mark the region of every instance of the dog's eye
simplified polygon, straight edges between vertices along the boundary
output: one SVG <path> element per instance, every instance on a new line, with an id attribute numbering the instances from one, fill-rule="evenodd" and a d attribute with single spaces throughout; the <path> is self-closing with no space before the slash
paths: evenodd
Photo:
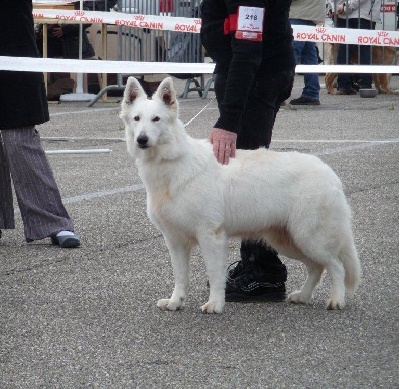
<path id="1" fill-rule="evenodd" d="M 134 118 L 133 117 L 134 121 L 139 121 L 140 119 L 138 115 L 137 114 Z"/>
<path id="2" fill-rule="evenodd" d="M 160 117 L 156 116 L 151 120 L 154 122 L 158 122 L 160 119 Z"/>

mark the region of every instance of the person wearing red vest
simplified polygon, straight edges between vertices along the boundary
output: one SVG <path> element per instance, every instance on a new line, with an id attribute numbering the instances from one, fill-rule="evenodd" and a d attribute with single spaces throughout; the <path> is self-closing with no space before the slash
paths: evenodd
<path id="1" fill-rule="evenodd" d="M 288 20 L 291 0 L 203 0 L 201 8 L 202 25 L 200 34 L 203 46 L 215 63 L 215 82 L 214 86 L 219 110 L 219 118 L 212 128 L 210 136 L 216 158 L 222 164 L 228 164 L 230 159 L 235 157 L 236 148 L 245 149 L 269 148 L 275 118 L 280 106 L 291 94 L 295 71 L 295 62 L 292 44 L 293 38 L 292 28 Z M 285 284 L 287 276 L 286 267 L 271 248 L 261 243 L 252 241 L 242 241 L 240 250 L 241 260 L 229 271 L 226 287 L 226 301 L 251 301 L 256 300 L 281 301 L 286 298 Z"/>

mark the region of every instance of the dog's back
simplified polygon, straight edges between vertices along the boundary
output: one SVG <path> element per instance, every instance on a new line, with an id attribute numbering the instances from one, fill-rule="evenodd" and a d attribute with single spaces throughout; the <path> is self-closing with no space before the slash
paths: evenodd
<path id="1" fill-rule="evenodd" d="M 247 230 L 251 230 L 250 224 L 254 226 L 254 231 L 281 223 L 283 218 L 292 219 L 296 213 L 301 213 L 295 210 L 303 206 L 305 202 L 312 202 L 314 207 L 318 207 L 319 202 L 332 202 L 335 196 L 343 199 L 343 192 L 340 180 L 332 170 L 315 156 L 292 152 L 276 152 L 264 149 L 253 151 L 238 150 L 236 156 L 229 165 L 220 167 L 224 190 L 224 195 L 227 219 L 233 221 L 227 223 L 227 228 L 231 235 L 236 235 L 234 219 L 248 220 Z M 243 231 L 243 226 L 236 226 L 238 232 Z"/>

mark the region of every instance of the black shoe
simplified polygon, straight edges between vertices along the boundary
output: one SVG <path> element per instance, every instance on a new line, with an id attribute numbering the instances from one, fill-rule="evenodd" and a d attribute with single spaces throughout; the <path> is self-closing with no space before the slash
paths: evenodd
<path id="1" fill-rule="evenodd" d="M 62 248 L 76 248 L 80 246 L 80 238 L 79 236 L 74 234 L 75 235 L 69 235 L 57 237 L 58 236 L 51 236 L 51 240 L 53 245 L 58 245 Z"/>
<path id="2" fill-rule="evenodd" d="M 312 99 L 308 97 L 304 96 L 301 96 L 300 98 L 294 99 L 289 102 L 290 105 L 320 105 L 320 101 L 317 99 Z"/>
<path id="3" fill-rule="evenodd" d="M 226 295 L 225 300 L 228 302 L 241 302 L 264 301 L 284 301 L 286 298 L 285 282 L 275 282 L 267 281 L 266 273 L 261 269 L 255 266 L 250 266 L 244 267 L 242 261 L 239 261 L 235 268 L 228 270 L 228 276 L 226 284 Z"/>
<path id="4" fill-rule="evenodd" d="M 228 266 L 228 278 L 232 279 L 238 277 L 245 269 L 244 261 L 243 260 L 239 260 L 235 262 L 234 262 Z"/>
<path id="5" fill-rule="evenodd" d="M 337 93 L 335 94 L 340 95 L 356 95 L 357 93 L 358 92 L 354 89 L 350 87 L 348 88 L 338 88 Z"/>
<path id="6" fill-rule="evenodd" d="M 359 92 L 360 86 L 357 82 L 353 82 L 352 85 L 352 89 L 353 89 L 357 92 Z"/>

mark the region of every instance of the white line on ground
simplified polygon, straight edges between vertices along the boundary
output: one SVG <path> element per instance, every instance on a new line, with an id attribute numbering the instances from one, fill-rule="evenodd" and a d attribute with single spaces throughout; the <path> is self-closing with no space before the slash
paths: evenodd
<path id="1" fill-rule="evenodd" d="M 84 114 L 104 111 L 108 111 L 120 109 L 119 105 L 115 107 L 105 108 L 92 109 L 94 108 L 81 110 L 73 111 L 69 111 L 53 113 L 50 113 L 50 118 L 56 116 L 60 116 L 76 114 Z"/>
<path id="2" fill-rule="evenodd" d="M 110 141 L 125 142 L 125 138 L 102 138 L 84 137 L 41 137 L 41 140 L 60 141 L 75 141 L 79 140 L 96 141 Z"/>
<path id="3" fill-rule="evenodd" d="M 47 150 L 44 152 L 48 155 L 69 154 L 90 154 L 107 153 L 111 153 L 111 149 L 77 149 L 79 150 L 73 149 L 69 149 L 65 150 Z"/>
<path id="4" fill-rule="evenodd" d="M 82 195 L 66 198 L 63 199 L 63 203 L 66 204 L 78 203 L 79 202 L 86 201 L 106 196 L 128 192 L 133 192 L 144 189 L 144 188 L 143 184 L 136 184 L 134 185 L 128 186 L 126 187 L 107 190 L 100 191 Z"/>

